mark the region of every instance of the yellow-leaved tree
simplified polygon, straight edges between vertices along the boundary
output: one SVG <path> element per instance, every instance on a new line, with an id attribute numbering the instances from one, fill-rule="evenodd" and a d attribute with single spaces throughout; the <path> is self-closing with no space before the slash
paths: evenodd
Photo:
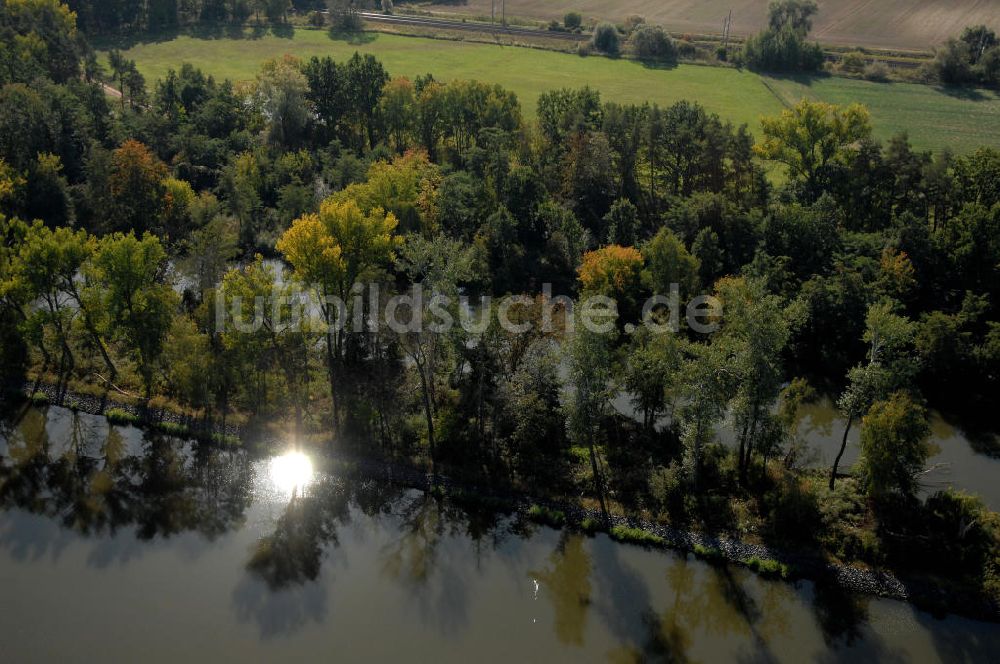
<path id="1" fill-rule="evenodd" d="M 437 220 L 437 192 L 441 179 L 439 167 L 428 160 L 427 152 L 411 150 L 391 162 L 379 161 L 372 164 L 368 171 L 366 182 L 351 184 L 341 191 L 332 194 L 331 199 L 340 202 L 354 201 L 363 212 L 367 213 L 379 209 L 391 212 L 400 223 L 404 232 L 419 231 L 431 237 Z"/>
<path id="2" fill-rule="evenodd" d="M 843 108 L 822 102 L 813 102 L 803 99 L 796 105 L 782 112 L 780 116 L 761 118 L 764 140 L 753 147 L 762 158 L 779 162 L 788 167 L 790 177 L 805 186 L 807 196 L 818 197 L 826 168 L 837 160 L 846 156 L 863 141 L 871 138 L 872 130 L 869 111 L 861 104 L 853 104 Z"/>
<path id="3" fill-rule="evenodd" d="M 308 214 L 296 219 L 276 244 L 277 248 L 292 267 L 295 279 L 316 293 L 325 324 L 324 331 L 335 428 L 340 424 L 335 374 L 343 354 L 345 336 L 351 333 L 345 322 L 352 320 L 350 292 L 355 283 L 377 276 L 378 272 L 393 261 L 401 239 L 395 233 L 398 223 L 394 214 L 377 207 L 364 212 L 354 200 L 338 200 L 332 197 L 322 203 L 318 214 Z"/>

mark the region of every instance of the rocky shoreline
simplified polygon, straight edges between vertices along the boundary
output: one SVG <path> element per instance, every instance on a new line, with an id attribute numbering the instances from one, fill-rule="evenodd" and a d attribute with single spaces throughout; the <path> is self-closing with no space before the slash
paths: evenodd
<path id="1" fill-rule="evenodd" d="M 904 581 L 891 572 L 828 562 L 816 555 L 794 554 L 724 536 L 685 530 L 633 517 L 611 515 L 608 529 L 618 526 L 639 528 L 660 538 L 661 542 L 652 546 L 688 553 L 713 551 L 713 561 L 746 566 L 748 559 L 773 560 L 785 565 L 793 572 L 788 580 L 806 579 L 831 583 L 848 592 L 909 602 L 931 612 L 946 612 L 981 620 L 1000 622 L 1000 607 L 990 598 L 980 595 L 944 592 L 939 586 L 915 580 Z M 423 470 L 397 461 L 339 453 L 334 455 L 334 460 L 346 463 L 361 477 L 384 481 L 408 488 L 463 496 L 469 501 L 503 507 L 527 517 L 532 506 L 536 505 L 564 514 L 566 527 L 584 529 L 587 522 L 604 522 L 601 513 L 572 503 L 537 500 L 521 493 L 497 493 L 496 488 L 482 487 L 454 480 L 443 474 L 431 475 Z M 234 425 L 212 426 L 168 410 L 143 408 L 107 397 L 103 398 L 62 390 L 50 383 L 28 384 L 14 390 L 29 398 L 33 394 L 43 394 L 45 403 L 101 416 L 113 409 L 127 412 L 147 427 L 166 422 L 188 427 L 193 435 L 210 436 L 214 434 L 239 437 L 243 431 Z"/>

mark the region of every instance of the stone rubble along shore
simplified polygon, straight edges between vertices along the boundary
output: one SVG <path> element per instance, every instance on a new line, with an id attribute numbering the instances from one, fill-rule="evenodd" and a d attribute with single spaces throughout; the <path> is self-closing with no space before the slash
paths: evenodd
<path id="1" fill-rule="evenodd" d="M 633 517 L 611 515 L 609 527 L 624 526 L 642 529 L 661 538 L 664 542 L 660 548 L 689 552 L 707 549 L 717 551 L 724 561 L 743 565 L 748 559 L 773 560 L 790 566 L 796 578 L 829 581 L 849 592 L 909 602 L 977 619 L 1000 622 L 1000 606 L 990 598 L 980 595 L 956 597 L 936 586 L 924 583 L 905 583 L 891 572 L 828 562 L 816 555 L 793 554 L 774 550 L 766 546 L 726 537 L 685 530 Z M 459 482 L 440 474 L 433 476 L 421 469 L 395 461 L 337 452 L 335 460 L 349 463 L 360 476 L 384 481 L 408 488 L 429 491 L 436 486 L 494 504 L 504 504 L 525 517 L 533 504 L 565 513 L 567 525 L 578 528 L 587 520 L 603 521 L 601 513 L 572 503 L 533 500 L 527 495 L 516 493 L 497 494 L 496 489 Z M 203 423 L 163 409 L 151 410 L 114 400 L 66 391 L 62 393 L 53 384 L 25 385 L 21 391 L 29 397 L 32 388 L 46 396 L 49 404 L 65 407 L 95 415 L 102 415 L 114 408 L 133 414 L 144 424 L 170 422 L 199 429 L 204 433 L 240 436 L 240 428 L 230 424 L 224 428 L 215 425 L 206 433 Z"/>

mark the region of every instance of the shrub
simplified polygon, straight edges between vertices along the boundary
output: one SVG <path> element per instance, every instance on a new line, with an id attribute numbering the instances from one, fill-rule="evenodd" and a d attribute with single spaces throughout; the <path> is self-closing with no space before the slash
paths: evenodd
<path id="1" fill-rule="evenodd" d="M 666 542 L 664 538 L 641 528 L 619 525 L 611 528 L 610 533 L 611 538 L 618 541 L 628 543 L 644 546 L 663 546 Z"/>
<path id="2" fill-rule="evenodd" d="M 563 24 L 567 30 L 574 30 L 580 28 L 582 25 L 582 16 L 577 12 L 569 12 L 564 15 Z"/>
<path id="3" fill-rule="evenodd" d="M 742 561 L 747 567 L 762 576 L 769 578 L 779 578 L 786 579 L 791 576 L 791 568 L 787 565 L 776 560 L 770 559 L 764 559 L 754 556 Z"/>
<path id="4" fill-rule="evenodd" d="M 710 563 L 717 564 L 725 561 L 726 557 L 719 548 L 706 546 L 699 544 L 695 544 L 693 548 L 693 552 L 695 556 Z"/>
<path id="5" fill-rule="evenodd" d="M 564 512 L 536 504 L 532 504 L 528 511 L 528 517 L 535 522 L 550 526 L 554 528 L 560 528 L 565 525 L 566 517 Z"/>
<path id="6" fill-rule="evenodd" d="M 652 472 L 649 479 L 649 491 L 657 509 L 661 511 L 668 511 L 673 518 L 681 515 L 685 512 L 684 497 L 687 495 L 684 468 L 679 464 L 675 462 L 668 467 L 659 467 Z"/>
<path id="7" fill-rule="evenodd" d="M 35 392 L 30 395 L 30 400 L 34 405 L 39 406 L 47 405 L 49 403 L 49 399 L 47 394 L 43 392 Z"/>
<path id="8" fill-rule="evenodd" d="M 939 568 L 945 568 L 956 575 L 973 575 L 979 578 L 985 589 L 995 595 L 1000 589 L 1000 515 L 987 509 L 979 498 L 948 488 L 928 498 L 925 505 L 925 515 L 922 520 L 922 527 L 929 531 L 931 544 L 921 553 L 929 563 Z"/>
<path id="9" fill-rule="evenodd" d="M 628 50 L 637 57 L 645 59 L 665 60 L 672 61 L 677 59 L 677 49 L 672 39 L 662 27 L 651 25 L 641 25 L 632 32 L 627 43 Z"/>
<path id="10" fill-rule="evenodd" d="M 875 82 L 887 82 L 890 78 L 890 71 L 886 64 L 876 61 L 864 68 L 863 77 L 867 80 Z"/>
<path id="11" fill-rule="evenodd" d="M 309 21 L 312 26 L 317 27 L 323 27 L 326 22 L 326 17 L 321 11 L 315 11 L 310 14 Z"/>
<path id="12" fill-rule="evenodd" d="M 231 434 L 213 433 L 210 437 L 211 442 L 224 446 L 239 446 L 241 442 L 239 437 Z"/>
<path id="13" fill-rule="evenodd" d="M 630 35 L 639 27 L 645 25 L 645 18 L 639 15 L 630 15 L 626 17 L 623 26 L 625 34 Z"/>
<path id="14" fill-rule="evenodd" d="M 156 428 L 165 434 L 178 437 L 188 436 L 190 433 L 189 428 L 185 425 L 169 421 L 162 421 L 155 424 Z"/>
<path id="15" fill-rule="evenodd" d="M 603 529 L 603 525 L 601 521 L 592 517 L 586 517 L 579 523 L 582 530 L 587 533 L 594 533 Z"/>
<path id="16" fill-rule="evenodd" d="M 839 68 L 844 72 L 854 74 L 861 74 L 865 69 L 867 62 L 865 55 L 859 51 L 855 51 L 844 55 L 840 63 Z"/>
<path id="17" fill-rule="evenodd" d="M 118 408 L 113 408 L 106 411 L 105 416 L 108 422 L 115 425 L 136 425 L 140 423 L 140 418 L 132 413 Z"/>
<path id="18" fill-rule="evenodd" d="M 592 40 L 592 44 L 595 49 L 609 55 L 616 55 L 620 54 L 621 42 L 618 30 L 613 24 L 605 22 L 600 24 L 595 28 Z"/>
<path id="19" fill-rule="evenodd" d="M 771 503 L 769 517 L 771 529 L 776 535 L 802 541 L 812 540 L 821 524 L 821 514 L 818 496 L 811 485 L 790 474 L 784 474 L 768 497 Z"/>

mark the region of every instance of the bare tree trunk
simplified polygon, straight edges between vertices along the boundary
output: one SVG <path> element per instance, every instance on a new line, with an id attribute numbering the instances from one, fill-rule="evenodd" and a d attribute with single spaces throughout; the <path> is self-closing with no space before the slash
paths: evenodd
<path id="1" fill-rule="evenodd" d="M 85 328 L 95 344 L 96 344 L 110 373 L 110 380 L 114 380 L 117 375 L 117 369 L 110 357 L 107 351 L 106 347 L 95 326 L 75 286 L 70 278 L 69 285 L 69 292 L 77 303 L 84 320 Z"/>
<path id="2" fill-rule="evenodd" d="M 432 405 L 429 392 L 428 380 L 425 374 L 425 365 L 418 360 L 415 352 L 414 357 L 415 364 L 417 368 L 421 383 L 422 398 L 426 417 L 428 432 L 428 440 L 431 458 L 431 463 L 432 475 L 435 470 L 436 451 L 435 446 L 433 416 Z"/>
<path id="3" fill-rule="evenodd" d="M 829 489 L 834 491 L 839 464 L 845 452 L 847 444 L 848 436 L 850 430 L 854 419 L 854 415 L 850 414 L 844 432 L 841 446 L 837 456 L 832 467 L 829 483 Z"/>
<path id="4" fill-rule="evenodd" d="M 590 459 L 595 486 L 605 524 L 609 523 L 610 517 L 605 498 L 604 491 L 604 487 L 598 461 L 592 434 L 591 433 L 589 444 Z"/>

